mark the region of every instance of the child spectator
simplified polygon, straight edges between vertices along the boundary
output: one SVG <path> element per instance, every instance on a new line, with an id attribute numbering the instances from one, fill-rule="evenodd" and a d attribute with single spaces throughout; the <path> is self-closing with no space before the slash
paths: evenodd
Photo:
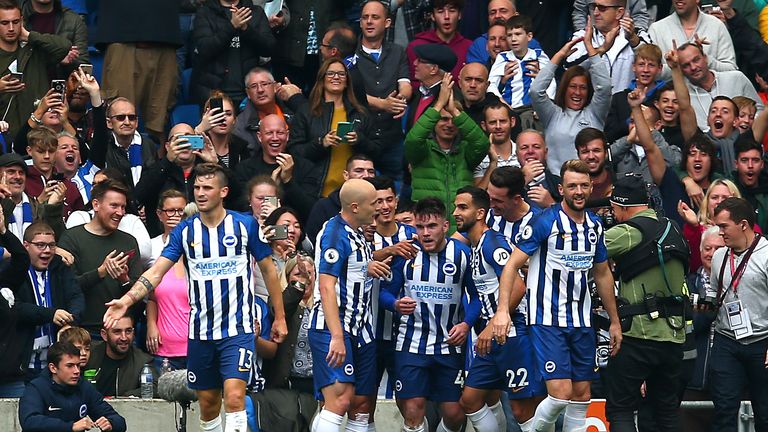
<path id="1" fill-rule="evenodd" d="M 81 369 L 85 367 L 90 357 L 91 349 L 91 337 L 88 331 L 81 327 L 68 327 L 60 331 L 58 338 L 58 342 L 69 342 L 79 349 L 80 355 L 79 365 Z M 89 378 L 86 374 L 85 379 Z"/>
<path id="2" fill-rule="evenodd" d="M 489 91 L 495 94 L 513 108 L 532 105 L 529 94 L 531 84 L 539 69 L 550 62 L 549 58 L 541 48 L 529 49 L 529 44 L 533 38 L 531 19 L 521 15 L 517 15 L 510 18 L 506 23 L 506 34 L 509 51 L 501 52 L 496 58 L 489 75 Z M 547 88 L 547 93 L 550 98 L 554 98 L 556 90 L 554 79 Z"/>

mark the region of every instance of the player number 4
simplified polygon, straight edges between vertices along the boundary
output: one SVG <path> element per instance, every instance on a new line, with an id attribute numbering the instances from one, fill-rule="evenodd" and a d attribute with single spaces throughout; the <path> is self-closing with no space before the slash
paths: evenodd
<path id="1" fill-rule="evenodd" d="M 466 374 L 464 370 L 459 370 L 457 374 L 456 378 L 454 382 L 455 385 L 464 386 L 464 382 L 465 380 Z"/>
<path id="2" fill-rule="evenodd" d="M 513 389 L 515 388 L 528 386 L 529 382 L 527 381 L 527 377 L 528 373 L 526 368 L 519 368 L 517 371 L 513 370 L 507 370 L 505 375 L 509 378 L 508 387 Z"/>

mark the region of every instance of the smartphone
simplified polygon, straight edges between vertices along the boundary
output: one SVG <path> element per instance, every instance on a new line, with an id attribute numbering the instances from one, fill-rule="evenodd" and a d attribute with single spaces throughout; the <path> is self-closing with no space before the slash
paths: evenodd
<path id="1" fill-rule="evenodd" d="M 65 177 L 63 173 L 53 173 L 51 177 L 51 180 L 59 182 L 61 182 L 65 180 Z"/>
<path id="2" fill-rule="evenodd" d="M 272 206 L 276 208 L 279 207 L 278 200 L 279 199 L 275 196 L 265 196 L 264 198 L 264 202 L 267 203 L 271 204 Z"/>
<path id="3" fill-rule="evenodd" d="M 287 226 L 285 225 L 274 225 L 270 227 L 270 228 L 274 229 L 274 233 L 270 240 L 282 240 L 287 239 Z"/>
<path id="4" fill-rule="evenodd" d="M 52 80 L 50 86 L 50 88 L 54 90 L 54 91 L 63 95 L 65 91 L 66 87 L 66 81 L 64 80 Z"/>
<path id="5" fill-rule="evenodd" d="M 342 141 L 345 141 L 344 137 L 351 132 L 356 132 L 357 127 L 360 123 L 360 119 L 356 119 L 351 122 L 338 122 L 337 128 L 336 135 L 342 138 Z"/>
<path id="6" fill-rule="evenodd" d="M 91 64 L 82 64 L 81 66 L 80 64 L 80 68 L 85 74 L 92 75 L 93 73 L 93 65 Z"/>
<path id="7" fill-rule="evenodd" d="M 129 260 L 133 258 L 136 254 L 136 249 L 132 249 L 126 252 L 125 251 L 125 255 L 129 257 L 128 258 Z"/>
<path id="8" fill-rule="evenodd" d="M 202 150 L 204 147 L 204 140 L 203 136 L 199 135 L 182 135 L 178 138 L 186 139 L 190 146 L 191 150 Z"/>
<path id="9" fill-rule="evenodd" d="M 210 101 L 209 106 L 210 110 L 217 108 L 219 109 L 219 113 L 223 112 L 223 102 L 222 98 L 211 98 Z"/>
<path id="10" fill-rule="evenodd" d="M 21 72 L 11 72 L 11 77 L 18 80 L 23 82 L 23 80 L 24 74 Z"/>

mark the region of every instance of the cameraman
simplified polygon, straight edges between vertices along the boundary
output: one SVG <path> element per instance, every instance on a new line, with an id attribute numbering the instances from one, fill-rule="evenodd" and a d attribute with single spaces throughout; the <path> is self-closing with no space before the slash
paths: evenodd
<path id="1" fill-rule="evenodd" d="M 649 206 L 648 194 L 644 182 L 639 176 L 629 175 L 616 179 L 610 200 L 618 225 L 606 231 L 605 238 L 608 255 L 616 263 L 616 279 L 620 281 L 617 302 L 624 337 L 621 350 L 608 363 L 605 382 L 607 395 L 606 413 L 613 432 L 636 431 L 634 414 L 641 402 L 640 385 L 646 384 L 646 396 L 654 409 L 657 427 L 663 431 L 680 431 L 679 406 L 679 388 L 685 331 L 687 289 L 685 279 L 689 248 L 676 224 L 665 218 L 659 218 Z M 658 242 L 663 246 L 664 254 L 659 256 Z"/>

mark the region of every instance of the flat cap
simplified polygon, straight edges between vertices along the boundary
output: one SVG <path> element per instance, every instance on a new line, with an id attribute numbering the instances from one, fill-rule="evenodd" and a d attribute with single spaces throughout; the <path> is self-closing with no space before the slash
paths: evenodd
<path id="1" fill-rule="evenodd" d="M 456 55 L 448 46 L 441 44 L 422 44 L 414 47 L 414 51 L 420 60 L 426 63 L 437 65 L 442 71 L 450 72 L 456 64 L 458 60 Z"/>
<path id="2" fill-rule="evenodd" d="M 16 165 L 21 167 L 27 174 L 27 165 L 24 160 L 21 156 L 15 153 L 8 153 L 0 155 L 0 167 L 7 167 Z"/>

